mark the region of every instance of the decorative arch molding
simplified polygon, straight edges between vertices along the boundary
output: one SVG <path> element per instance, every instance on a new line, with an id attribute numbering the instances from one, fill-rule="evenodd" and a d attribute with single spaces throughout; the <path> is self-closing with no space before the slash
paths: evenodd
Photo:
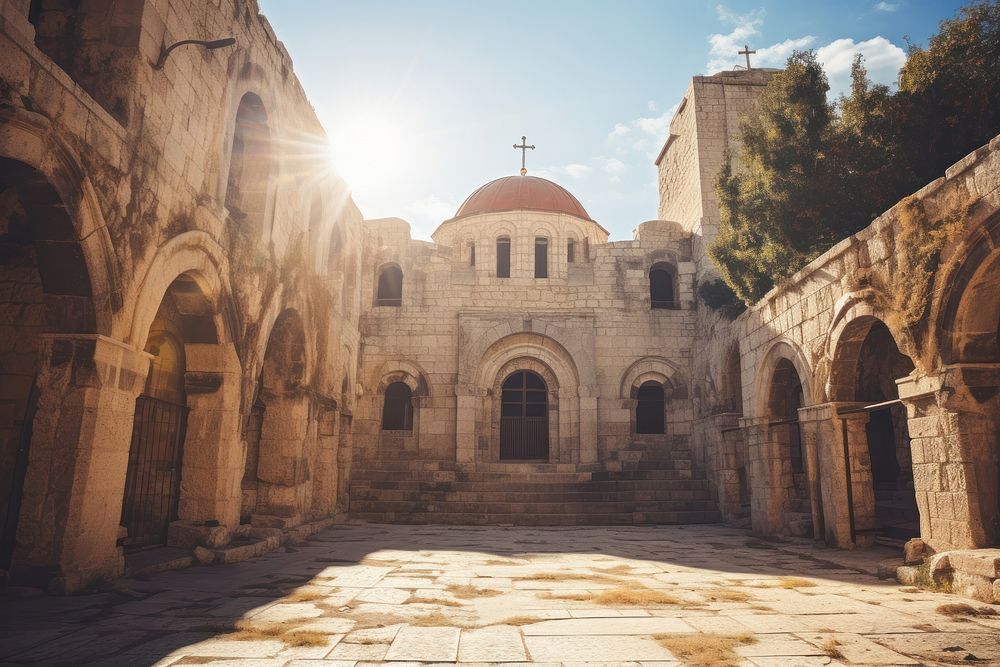
<path id="1" fill-rule="evenodd" d="M 686 380 L 678 367 L 666 358 L 657 356 L 648 356 L 639 359 L 632 363 L 624 372 L 621 379 L 619 389 L 619 397 L 626 400 L 635 399 L 639 386 L 648 381 L 653 381 L 663 385 L 665 392 L 665 398 L 678 397 L 683 392 L 686 398 Z"/>
<path id="2" fill-rule="evenodd" d="M 59 137 L 50 120 L 41 115 L 21 109 L 16 109 L 5 116 L 0 128 L 0 156 L 20 161 L 44 175 L 67 209 L 88 269 L 97 333 L 114 336 L 114 322 L 125 301 L 115 252 L 97 194 L 75 152 Z"/>
<path id="3" fill-rule="evenodd" d="M 429 385 L 426 374 L 421 367 L 412 362 L 401 360 L 389 360 L 382 365 L 377 375 L 378 381 L 375 387 L 375 395 L 382 396 L 389 385 L 396 382 L 402 382 L 410 388 L 413 398 L 429 396 Z"/>
<path id="4" fill-rule="evenodd" d="M 914 358 L 904 348 L 903 342 L 908 341 L 912 346 L 912 341 L 906 333 L 901 333 L 884 318 L 882 312 L 873 307 L 869 301 L 856 300 L 837 311 L 828 339 L 827 354 L 830 365 L 824 393 L 828 401 L 854 401 L 858 358 L 862 346 L 873 326 L 880 322 L 888 329 L 901 353 L 909 357 L 912 363 Z"/>
<path id="5" fill-rule="evenodd" d="M 158 248 L 141 281 L 132 285 L 126 302 L 133 305 L 125 311 L 117 321 L 112 335 L 139 348 L 143 346 L 160 303 L 168 288 L 178 276 L 188 273 L 197 284 L 213 308 L 216 328 L 221 342 L 233 342 L 233 333 L 230 329 L 229 320 L 223 306 L 229 293 L 226 277 L 228 273 L 228 263 L 222 249 L 210 234 L 200 231 L 189 231 L 174 237 Z"/>
<path id="6" fill-rule="evenodd" d="M 787 340 L 779 340 L 772 344 L 758 366 L 755 374 L 753 402 L 755 416 L 762 417 L 767 417 L 769 413 L 770 389 L 771 381 L 777 366 L 781 360 L 786 359 L 791 362 L 797 373 L 802 384 L 804 406 L 814 405 L 815 393 L 812 388 L 813 376 L 811 367 L 800 348 Z"/>
<path id="7" fill-rule="evenodd" d="M 283 284 L 274 291 L 274 295 L 261 316 L 262 324 L 251 347 L 252 354 L 245 364 L 246 368 L 250 369 L 249 381 L 253 387 L 263 366 L 266 349 L 276 322 L 281 315 L 287 311 L 294 311 L 303 323 L 305 339 L 305 354 L 303 374 L 303 384 L 309 384 L 313 376 L 317 355 L 312 353 L 317 348 L 315 327 L 308 326 L 310 313 L 307 300 L 286 298 L 295 291 Z"/>
<path id="8" fill-rule="evenodd" d="M 939 273 L 935 282 L 936 292 L 943 296 L 932 306 L 930 318 L 931 339 L 929 348 L 938 350 L 939 363 L 944 364 L 986 360 L 983 353 L 991 344 L 995 347 L 997 322 L 1000 317 L 1000 299 L 988 281 L 988 275 L 1000 275 L 1000 212 L 993 212 L 981 225 L 977 227 L 950 253 L 950 260 Z M 975 308 L 968 306 L 973 299 L 977 303 Z M 992 341 L 989 333 L 992 326 Z"/>
<path id="9" fill-rule="evenodd" d="M 504 363 L 515 356 L 536 356 L 550 365 L 556 373 L 561 373 L 560 386 L 579 386 L 583 392 L 591 392 L 597 383 L 593 365 L 586 364 L 579 368 L 573 359 L 590 357 L 578 335 L 566 328 L 553 323 L 543 323 L 544 333 L 533 330 L 525 330 L 524 319 L 509 318 L 498 322 L 478 336 L 463 348 L 463 359 L 471 361 L 460 366 L 457 384 L 469 387 L 489 387 L 497 368 L 489 369 L 488 364 Z"/>
<path id="10" fill-rule="evenodd" d="M 516 357 L 508 361 L 500 367 L 489 390 L 491 394 L 496 397 L 500 396 L 502 384 L 510 375 L 520 371 L 530 371 L 537 374 L 544 380 L 549 396 L 549 405 L 557 407 L 560 386 L 558 377 L 549 365 L 536 358 L 530 357 Z"/>
<path id="11" fill-rule="evenodd" d="M 494 380 L 504 367 L 509 367 L 512 361 L 521 360 L 535 360 L 545 367 L 555 380 L 561 394 L 566 395 L 577 395 L 580 382 L 578 370 L 569 351 L 555 340 L 547 336 L 531 332 L 523 332 L 509 335 L 493 343 L 483 354 L 477 371 L 470 384 L 479 389 L 492 388 Z"/>
<path id="12" fill-rule="evenodd" d="M 678 263 L 684 261 L 676 251 L 664 248 L 659 248 L 646 253 L 645 258 L 647 264 L 646 268 L 647 278 L 649 272 L 657 265 L 669 265 L 675 273 L 678 271 Z"/>

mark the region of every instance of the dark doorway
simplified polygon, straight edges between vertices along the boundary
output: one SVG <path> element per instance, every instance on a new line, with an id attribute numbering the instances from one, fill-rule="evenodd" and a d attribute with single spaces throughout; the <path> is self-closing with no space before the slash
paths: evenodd
<path id="1" fill-rule="evenodd" d="M 180 488 L 180 476 L 187 411 L 186 406 L 144 395 L 137 397 L 121 521 L 128 531 L 122 543 L 126 550 L 165 545 L 169 523 L 176 519 Z"/>
<path id="2" fill-rule="evenodd" d="M 637 400 L 635 421 L 637 434 L 665 434 L 665 426 L 664 390 L 662 385 L 653 381 L 649 381 L 642 384 L 639 388 L 636 395 Z"/>
<path id="3" fill-rule="evenodd" d="M 919 518 L 914 489 L 906 410 L 901 404 L 870 411 L 866 432 L 875 497 L 875 514 L 877 535 L 897 542 L 919 536 Z M 856 384 L 856 400 L 869 404 L 876 404 L 896 400 L 898 396 L 895 380 L 909 374 L 915 368 L 909 358 L 900 352 L 889 329 L 880 321 L 875 320 L 859 348 Z"/>
<path id="4" fill-rule="evenodd" d="M 540 376 L 530 371 L 518 371 L 509 376 L 502 386 L 500 437 L 501 443 L 500 460 L 549 460 L 548 416 L 548 398 L 546 384 Z"/>

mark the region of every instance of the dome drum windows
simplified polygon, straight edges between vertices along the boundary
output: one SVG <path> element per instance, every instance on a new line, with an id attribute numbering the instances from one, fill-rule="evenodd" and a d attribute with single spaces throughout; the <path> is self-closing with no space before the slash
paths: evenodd
<path id="1" fill-rule="evenodd" d="M 543 237 L 536 237 L 534 246 L 535 250 L 534 255 L 534 278 L 548 278 L 548 239 Z"/>
<path id="2" fill-rule="evenodd" d="M 505 236 L 497 239 L 496 244 L 496 276 L 499 278 L 510 278 L 511 243 L 511 239 Z"/>

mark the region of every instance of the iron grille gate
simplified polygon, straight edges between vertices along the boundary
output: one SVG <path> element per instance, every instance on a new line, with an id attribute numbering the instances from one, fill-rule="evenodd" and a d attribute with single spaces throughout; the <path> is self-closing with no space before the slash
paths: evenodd
<path id="1" fill-rule="evenodd" d="M 541 377 L 529 371 L 519 371 L 507 378 L 502 387 L 500 430 L 500 460 L 548 460 L 549 456 L 548 411 L 547 388 Z"/>
<path id="2" fill-rule="evenodd" d="M 122 513 L 121 523 L 128 530 L 123 544 L 128 550 L 165 544 L 169 523 L 176 519 L 180 485 L 181 464 L 188 409 L 184 406 L 143 395 L 137 398 Z"/>

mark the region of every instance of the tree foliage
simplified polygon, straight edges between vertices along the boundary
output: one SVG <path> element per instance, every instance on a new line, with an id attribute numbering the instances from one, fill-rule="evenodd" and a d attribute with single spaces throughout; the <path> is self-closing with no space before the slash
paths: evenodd
<path id="1" fill-rule="evenodd" d="M 774 75 L 760 96 L 755 113 L 743 119 L 740 128 L 742 151 L 738 170 L 729 158 L 716 180 L 722 225 L 710 251 L 726 283 L 745 303 L 751 303 L 841 239 L 861 229 L 897 201 L 943 173 L 944 169 L 1000 132 L 1000 0 L 964 6 L 955 19 L 944 21 L 926 48 L 911 46 L 895 93 L 888 86 L 871 84 L 860 55 L 854 60 L 851 91 L 832 105 L 826 100 L 830 85 L 813 52 L 795 52 L 784 70 Z"/>

